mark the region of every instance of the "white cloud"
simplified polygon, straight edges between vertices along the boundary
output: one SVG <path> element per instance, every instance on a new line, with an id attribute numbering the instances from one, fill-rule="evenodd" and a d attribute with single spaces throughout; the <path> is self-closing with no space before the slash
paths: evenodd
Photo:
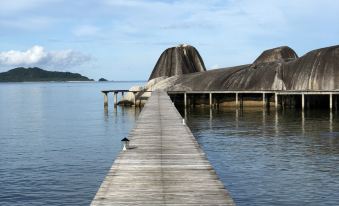
<path id="1" fill-rule="evenodd" d="M 253 61 L 263 50 L 283 45 L 289 45 L 301 54 L 313 47 L 314 48 L 325 46 L 330 42 L 337 42 L 339 29 L 338 25 L 339 13 L 339 1 L 327 0 L 289 0 L 283 1 L 273 0 L 213 0 L 209 1 L 203 0 L 164 1 L 160 0 L 103 0 L 118 17 L 114 26 L 115 30 L 109 34 L 117 39 L 130 39 L 132 43 L 138 41 L 151 43 L 156 41 L 179 42 L 187 42 L 198 48 L 201 52 L 206 51 L 206 55 L 202 55 L 207 65 L 216 62 L 223 66 L 228 66 L 247 63 Z M 133 28 L 132 32 L 126 29 L 126 25 Z"/>
<path id="2" fill-rule="evenodd" d="M 171 30 L 182 37 L 181 33 L 203 31 L 199 35 L 201 36 L 207 33 L 215 31 L 229 39 L 236 38 L 252 38 L 258 35 L 263 36 L 280 36 L 284 32 L 291 30 L 292 25 L 301 20 L 303 22 L 320 21 L 316 19 L 330 20 L 335 23 L 339 12 L 335 12 L 339 7 L 339 3 L 328 0 L 319 1 L 315 0 L 271 1 L 273 0 L 211 0 L 207 1 L 201 0 L 169 1 L 155 0 L 102 0 L 104 4 L 111 8 L 113 13 L 117 16 L 117 31 L 124 32 L 125 30 L 118 25 L 128 25 L 134 29 L 135 33 L 140 33 L 152 29 L 152 33 L 164 36 L 168 35 L 168 31 L 162 31 L 160 29 Z M 314 14 L 319 10 L 321 11 L 321 15 L 317 15 L 315 20 Z"/>
<path id="3" fill-rule="evenodd" d="M 11 51 L 0 52 L 0 65 L 8 67 L 11 66 L 34 66 L 47 67 L 53 69 L 68 69 L 77 66 L 79 66 L 91 60 L 90 56 L 82 54 L 82 53 L 71 50 L 51 51 L 47 51 L 41 46 L 36 45 L 29 49 L 25 51 L 9 50 Z"/>
<path id="4" fill-rule="evenodd" d="M 339 1 L 327 0 L 222 0 L 97 0 L 76 1 L 55 0 L 0 0 L 0 34 L 2 39 L 1 44 L 3 48 L 12 48 L 19 45 L 45 44 L 46 48 L 55 47 L 77 47 L 99 58 L 100 66 L 91 71 L 99 73 L 107 68 L 119 68 L 118 72 L 113 69 L 107 71 L 120 75 L 127 74 L 127 70 L 121 68 L 145 68 L 145 76 L 149 74 L 146 68 L 152 68 L 161 52 L 168 47 L 181 43 L 191 44 L 197 48 L 204 59 L 206 66 L 212 66 L 217 63 L 222 67 L 248 63 L 252 62 L 263 50 L 283 45 L 291 46 L 300 55 L 312 49 L 338 44 L 339 29 L 338 25 L 339 13 Z M 50 60 L 41 61 L 45 64 L 54 62 Z M 42 59 L 51 59 L 46 57 Z"/>

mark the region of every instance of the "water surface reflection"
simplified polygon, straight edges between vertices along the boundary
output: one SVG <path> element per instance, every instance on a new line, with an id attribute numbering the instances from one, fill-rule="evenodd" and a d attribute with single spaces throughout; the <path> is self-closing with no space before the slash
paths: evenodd
<path id="1" fill-rule="evenodd" d="M 136 83 L 124 83 L 116 82 L 98 83 L 93 82 L 89 83 L 0 83 L 0 205 L 21 205 L 89 205 L 117 155 L 121 150 L 121 139 L 128 134 L 133 126 L 138 113 L 134 108 L 114 108 L 112 103 L 107 108 L 103 108 L 103 99 L 100 91 L 104 89 L 121 88 L 129 88 Z"/>
<path id="2" fill-rule="evenodd" d="M 308 111 L 294 110 L 264 110 L 260 108 L 245 108 L 241 110 L 233 108 L 214 109 L 204 108 L 195 108 L 186 110 L 187 123 L 211 162 L 219 176 L 232 195 L 238 205 L 336 205 L 339 200 L 339 134 L 338 113 L 327 110 Z M 179 108 L 182 114 L 186 112 Z"/>

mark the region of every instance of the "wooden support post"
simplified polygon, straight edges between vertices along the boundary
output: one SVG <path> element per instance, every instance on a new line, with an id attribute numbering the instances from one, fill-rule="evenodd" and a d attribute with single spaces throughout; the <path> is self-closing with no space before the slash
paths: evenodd
<path id="1" fill-rule="evenodd" d="M 136 103 L 136 92 L 133 92 L 134 98 L 134 106 L 136 107 L 137 106 Z"/>
<path id="2" fill-rule="evenodd" d="M 310 105 L 311 103 L 310 98 L 312 97 L 309 95 L 307 96 L 305 96 L 306 109 L 312 107 Z"/>
<path id="3" fill-rule="evenodd" d="M 103 92 L 104 96 L 104 107 L 107 107 L 108 105 L 108 99 L 107 92 Z"/>
<path id="4" fill-rule="evenodd" d="M 278 95 L 279 94 L 275 93 L 275 107 L 277 110 L 278 106 Z"/>
<path id="5" fill-rule="evenodd" d="M 329 117 L 330 115 L 329 120 L 329 129 L 332 134 L 333 130 L 333 112 L 331 109 L 330 112 Z"/>
<path id="6" fill-rule="evenodd" d="M 264 108 L 266 104 L 266 96 L 264 92 L 262 95 L 262 102 Z"/>
<path id="7" fill-rule="evenodd" d="M 332 103 L 333 99 L 332 101 L 333 97 L 332 93 L 330 93 L 329 96 L 329 107 L 332 111 L 333 104 Z"/>
<path id="8" fill-rule="evenodd" d="M 239 124 L 239 110 L 240 109 L 236 108 L 235 118 L 236 128 L 238 128 Z"/>
<path id="9" fill-rule="evenodd" d="M 305 131 L 305 113 L 303 109 L 301 113 L 302 117 L 302 132 L 304 135 Z"/>
<path id="10" fill-rule="evenodd" d="M 302 94 L 302 100 L 301 105 L 303 111 L 305 107 L 305 96 L 303 92 Z"/>
<path id="11" fill-rule="evenodd" d="M 121 100 L 122 105 L 124 106 L 124 92 L 120 92 L 122 93 Z"/>
<path id="12" fill-rule="evenodd" d="M 270 95 L 272 94 L 267 94 L 266 92 L 265 97 L 266 95 L 266 107 L 270 107 Z"/>
<path id="13" fill-rule="evenodd" d="M 215 95 L 214 95 L 212 100 L 213 104 L 212 103 L 213 108 L 215 108 L 216 100 L 217 102 Z"/>
<path id="14" fill-rule="evenodd" d="M 240 106 L 239 105 L 238 100 L 238 93 L 235 93 L 235 97 L 236 107 Z"/>
<path id="15" fill-rule="evenodd" d="M 199 101 L 199 98 L 201 98 L 199 95 L 198 98 L 197 97 L 197 95 L 195 94 L 190 94 L 192 95 L 187 95 L 187 105 L 190 109 L 191 107 L 195 108 L 196 104 L 196 100 L 197 102 L 197 98 Z"/>
<path id="16" fill-rule="evenodd" d="M 296 101 L 295 100 L 295 95 L 291 96 L 291 107 L 294 108 L 295 108 Z"/>
<path id="17" fill-rule="evenodd" d="M 187 105 L 187 95 L 185 91 L 184 96 L 184 106 L 186 109 Z"/>
<path id="18" fill-rule="evenodd" d="M 240 102 L 240 106 L 242 109 L 244 105 L 242 104 L 244 104 L 243 99 L 243 94 L 241 94 Z"/>
<path id="19" fill-rule="evenodd" d="M 264 128 L 266 124 L 266 111 L 264 108 L 262 111 L 263 116 L 262 117 L 262 124 Z"/>
<path id="20" fill-rule="evenodd" d="M 285 108 L 285 104 L 286 96 L 285 95 L 281 95 L 281 104 L 283 111 Z"/>
<path id="21" fill-rule="evenodd" d="M 118 103 L 117 96 L 118 93 L 116 92 L 114 92 L 114 107 L 116 107 Z"/>
<path id="22" fill-rule="evenodd" d="M 214 101 L 213 105 L 215 109 L 216 108 L 218 100 L 217 97 L 214 97 L 213 103 Z"/>
<path id="23" fill-rule="evenodd" d="M 279 113 L 277 109 L 275 111 L 275 125 L 274 123 L 275 136 L 279 136 L 279 125 L 278 127 L 279 123 Z"/>
<path id="24" fill-rule="evenodd" d="M 213 103 L 212 100 L 212 93 L 209 93 L 209 105 L 211 109 Z"/>
<path id="25" fill-rule="evenodd" d="M 186 98 L 185 108 L 187 106 L 188 107 L 192 106 L 191 101 L 192 100 L 193 101 L 192 97 L 190 97 L 186 94 L 185 98 Z M 193 104 L 194 106 L 194 103 Z"/>

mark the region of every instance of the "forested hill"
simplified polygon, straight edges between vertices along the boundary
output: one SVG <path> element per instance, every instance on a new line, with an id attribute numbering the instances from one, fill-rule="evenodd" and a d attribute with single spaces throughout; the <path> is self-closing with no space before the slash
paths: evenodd
<path id="1" fill-rule="evenodd" d="M 6 72 L 0 73 L 0 82 L 26 82 L 47 81 L 93 81 L 93 80 L 81 75 L 82 74 L 67 72 L 48 71 L 38 68 L 39 67 L 30 68 L 26 68 L 20 67 L 8 71 Z"/>

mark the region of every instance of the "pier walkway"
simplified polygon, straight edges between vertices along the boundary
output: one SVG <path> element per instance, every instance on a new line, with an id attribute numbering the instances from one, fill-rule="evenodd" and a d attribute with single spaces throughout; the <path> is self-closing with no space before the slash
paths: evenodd
<path id="1" fill-rule="evenodd" d="M 115 161 L 101 186 L 91 204 L 92 206 L 107 205 L 235 205 L 224 186 L 217 176 L 191 132 L 187 126 L 183 124 L 182 118 L 174 106 L 166 92 L 158 91 L 154 91 L 141 112 L 134 128 L 129 135 L 130 143 L 130 149 L 121 152 Z"/>

